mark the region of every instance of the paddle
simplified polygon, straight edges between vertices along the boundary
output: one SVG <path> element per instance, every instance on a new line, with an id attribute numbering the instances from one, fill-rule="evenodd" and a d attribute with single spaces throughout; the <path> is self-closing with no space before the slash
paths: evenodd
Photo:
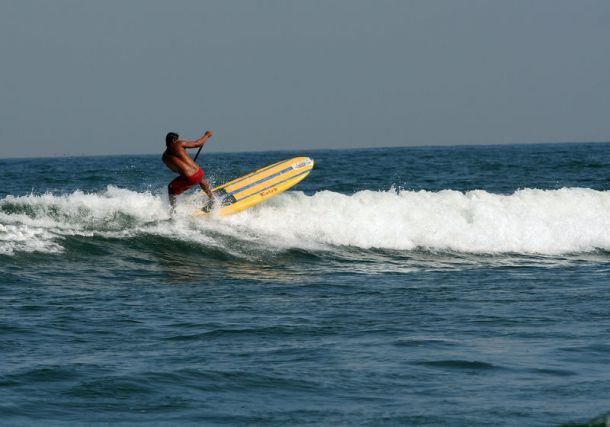
<path id="1" fill-rule="evenodd" d="M 206 141 L 212 136 L 212 135 L 210 131 L 206 131 L 206 134 L 205 132 L 204 137 L 207 136 Z M 194 158 L 194 160 L 195 162 L 197 158 L 203 147 L 203 145 L 201 145 L 197 153 Z M 205 142 L 204 143 L 205 145 Z"/>
<path id="2" fill-rule="evenodd" d="M 198 156 L 201 151 L 202 147 L 203 149 L 203 144 L 202 146 L 200 146 L 198 151 L 195 157 L 194 156 L 194 161 L 196 161 Z"/>

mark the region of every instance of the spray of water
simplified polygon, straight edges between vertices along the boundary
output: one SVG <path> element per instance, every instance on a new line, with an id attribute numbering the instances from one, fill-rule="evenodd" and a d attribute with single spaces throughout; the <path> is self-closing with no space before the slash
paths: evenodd
<path id="1" fill-rule="evenodd" d="M 224 246 L 226 238 L 248 241 L 273 249 L 298 248 L 331 250 L 346 246 L 367 249 L 411 250 L 418 249 L 492 254 L 506 252 L 549 255 L 610 249 L 610 193 L 581 188 L 566 188 L 558 190 L 523 189 L 507 196 L 480 191 L 462 192 L 447 190 L 438 192 L 416 191 L 363 191 L 348 195 L 325 191 L 309 196 L 299 192 L 285 193 L 263 204 L 234 216 L 198 218 L 189 215 L 196 207 L 196 198 L 182 198 L 175 218 L 171 221 L 165 197 L 149 193 L 141 193 L 109 186 L 104 192 L 87 194 L 79 191 L 62 195 L 46 194 L 15 197 L 9 195 L 0 201 L 0 254 L 11 255 L 20 252 L 57 253 L 63 251 L 62 240 L 69 236 L 128 238 L 144 234 L 168 237 L 207 246 Z"/>

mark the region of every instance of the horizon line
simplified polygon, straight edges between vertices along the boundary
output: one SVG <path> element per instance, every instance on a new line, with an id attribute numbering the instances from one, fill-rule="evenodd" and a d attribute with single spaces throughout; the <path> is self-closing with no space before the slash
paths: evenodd
<path id="1" fill-rule="evenodd" d="M 422 148 L 437 148 L 460 147 L 487 147 L 510 146 L 522 146 L 526 145 L 530 146 L 541 145 L 565 145 L 588 144 L 605 144 L 610 143 L 610 140 L 595 140 L 590 141 L 532 142 L 506 143 L 470 144 L 440 144 L 418 145 L 403 145 L 375 147 L 354 147 L 332 148 L 293 149 L 249 150 L 221 151 L 208 151 L 208 154 L 216 154 L 267 153 L 292 151 L 296 152 L 313 151 L 330 151 L 353 150 L 369 150 L 388 149 L 392 148 L 399 149 Z M 150 156 L 159 154 L 158 151 L 153 153 L 135 153 L 113 154 L 54 154 L 39 156 L 19 156 L 0 157 L 0 160 L 48 159 L 67 158 L 104 157 Z"/>

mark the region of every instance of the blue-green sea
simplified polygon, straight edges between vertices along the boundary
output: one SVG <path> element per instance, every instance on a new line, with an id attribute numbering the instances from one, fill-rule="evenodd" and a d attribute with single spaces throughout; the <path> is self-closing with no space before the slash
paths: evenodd
<path id="1" fill-rule="evenodd" d="M 305 154 L 317 162 L 309 177 L 287 192 L 235 216 L 196 218 L 190 215 L 205 200 L 194 190 L 179 199 L 176 215 L 170 218 L 166 186 L 175 176 L 163 166 L 159 155 L 14 159 L 0 160 L 0 425 L 20 425 L 405 426 L 538 426 L 585 425 L 596 417 L 602 426 L 610 409 L 610 144 L 557 144 L 234 153 L 202 153 L 198 160 L 214 185 L 278 161 Z"/>

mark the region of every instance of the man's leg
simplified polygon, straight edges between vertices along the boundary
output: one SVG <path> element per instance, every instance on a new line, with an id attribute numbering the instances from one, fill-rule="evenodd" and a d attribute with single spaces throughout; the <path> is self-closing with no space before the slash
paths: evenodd
<path id="1" fill-rule="evenodd" d="M 175 211 L 176 199 L 176 195 L 172 194 L 171 183 L 168 187 L 168 194 L 170 205 L 170 211 L 173 213 Z"/>
<path id="2" fill-rule="evenodd" d="M 214 207 L 216 201 L 208 183 L 203 177 L 199 184 L 203 191 L 207 194 L 208 198 L 208 201 L 204 204 L 203 209 L 206 212 L 210 212 Z"/>
<path id="3" fill-rule="evenodd" d="M 215 199 L 208 183 L 203 177 L 199 184 L 202 189 L 206 194 L 209 198 L 211 200 Z"/>

